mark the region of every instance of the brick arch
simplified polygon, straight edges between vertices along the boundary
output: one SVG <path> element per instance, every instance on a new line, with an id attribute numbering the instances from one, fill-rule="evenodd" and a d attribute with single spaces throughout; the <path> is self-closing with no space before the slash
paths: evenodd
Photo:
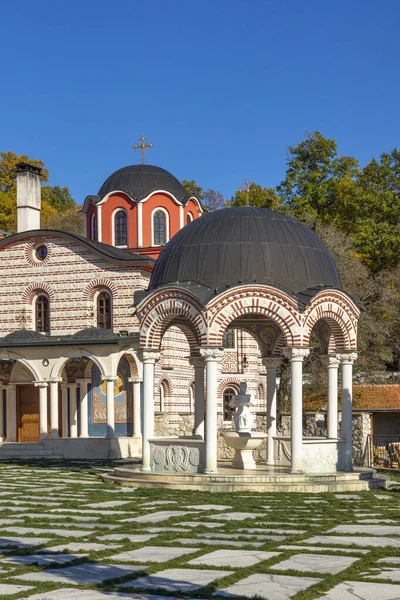
<path id="1" fill-rule="evenodd" d="M 186 299 L 173 296 L 162 299 L 154 304 L 143 317 L 140 330 L 140 344 L 142 347 L 155 348 L 160 348 L 162 338 L 166 330 L 170 326 L 175 325 L 183 328 L 187 335 L 190 346 L 194 348 L 200 345 L 206 334 L 206 330 L 204 318 L 196 306 Z"/>
<path id="2" fill-rule="evenodd" d="M 239 392 L 241 380 L 238 378 L 224 378 L 218 382 L 217 395 L 218 398 L 222 398 L 223 393 L 225 389 L 230 387 L 234 389 L 238 392 Z"/>
<path id="3" fill-rule="evenodd" d="M 23 302 L 27 303 L 31 303 L 35 295 L 40 292 L 45 292 L 48 296 L 51 301 L 55 299 L 55 293 L 53 289 L 47 284 L 42 282 L 36 282 L 31 284 L 26 288 L 22 294 L 22 298 Z"/>
<path id="4" fill-rule="evenodd" d="M 99 278 L 92 281 L 84 288 L 82 295 L 83 300 L 88 301 L 92 301 L 96 292 L 100 289 L 105 288 L 111 292 L 114 298 L 117 294 L 118 290 L 114 282 L 109 279 L 104 278 L 104 279 Z"/>
<path id="5" fill-rule="evenodd" d="M 319 321 L 323 320 L 328 323 L 331 331 L 331 338 L 329 341 L 329 350 L 335 349 L 336 351 L 343 350 L 355 350 L 357 347 L 357 321 L 358 315 L 351 305 L 347 306 L 345 302 L 338 302 L 342 298 L 335 299 L 332 294 L 326 295 L 321 295 L 312 301 L 310 306 L 304 314 L 303 346 L 308 346 L 313 328 Z"/>
<path id="6" fill-rule="evenodd" d="M 223 333 L 230 323 L 239 317 L 251 314 L 267 317 L 279 326 L 284 337 L 286 346 L 295 346 L 301 342 L 301 325 L 298 311 L 287 303 L 287 296 L 274 289 L 272 294 L 266 286 L 265 289 L 248 286 L 240 291 L 233 289 L 221 299 L 221 304 L 213 302 L 212 315 L 210 321 L 209 344 L 222 345 Z"/>

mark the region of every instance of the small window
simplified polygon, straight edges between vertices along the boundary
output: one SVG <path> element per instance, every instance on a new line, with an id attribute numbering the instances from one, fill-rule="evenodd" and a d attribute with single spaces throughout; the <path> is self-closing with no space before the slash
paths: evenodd
<path id="1" fill-rule="evenodd" d="M 127 213 L 123 210 L 119 210 L 115 215 L 115 246 L 127 246 Z"/>
<path id="2" fill-rule="evenodd" d="M 154 213 L 153 220 L 153 229 L 154 245 L 158 246 L 158 244 L 162 246 L 166 244 L 167 238 L 167 223 L 166 214 L 163 210 L 158 210 Z"/>
<path id="3" fill-rule="evenodd" d="M 231 402 L 232 402 L 237 393 L 233 388 L 226 388 L 223 393 L 223 421 L 230 421 L 235 413 L 235 409 L 231 406 Z"/>
<path id="4" fill-rule="evenodd" d="M 37 260 L 42 261 L 44 261 L 46 258 L 48 254 L 48 251 L 46 246 L 44 245 L 40 245 L 42 246 L 37 247 L 35 251 L 35 253 Z"/>
<path id="5" fill-rule="evenodd" d="M 112 329 L 111 308 L 111 296 L 108 292 L 104 291 L 98 294 L 97 299 L 97 327 L 107 329 Z"/>
<path id="6" fill-rule="evenodd" d="M 160 389 L 160 412 L 164 412 L 165 410 L 165 402 L 169 395 L 169 386 L 168 381 L 164 380 L 161 382 Z"/>
<path id="7" fill-rule="evenodd" d="M 192 383 L 189 388 L 189 396 L 190 406 L 190 410 L 193 414 L 194 411 L 195 403 L 195 385 L 196 384 Z"/>
<path id="8" fill-rule="evenodd" d="M 188 224 L 193 221 L 193 217 L 191 213 L 188 213 L 187 216 L 187 224 Z"/>
<path id="9" fill-rule="evenodd" d="M 91 237 L 93 240 L 97 240 L 97 218 L 95 214 L 93 214 L 91 218 Z"/>
<path id="10" fill-rule="evenodd" d="M 223 337 L 223 347 L 226 349 L 234 349 L 235 347 L 235 333 L 234 329 L 226 329 L 226 330 Z"/>
<path id="11" fill-rule="evenodd" d="M 36 331 L 40 333 L 50 333 L 49 304 L 49 300 L 47 296 L 43 294 L 37 295 L 35 308 L 36 316 Z"/>

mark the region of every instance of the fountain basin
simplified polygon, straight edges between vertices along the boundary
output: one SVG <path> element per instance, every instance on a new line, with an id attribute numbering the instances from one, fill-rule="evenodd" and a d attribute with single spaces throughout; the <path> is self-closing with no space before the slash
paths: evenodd
<path id="1" fill-rule="evenodd" d="M 232 463 L 232 467 L 238 469 L 252 470 L 256 469 L 256 464 L 253 455 L 253 451 L 260 446 L 264 439 L 267 438 L 267 433 L 256 431 L 245 432 L 225 431 L 220 434 L 223 437 L 226 444 L 235 450 L 235 455 Z"/>

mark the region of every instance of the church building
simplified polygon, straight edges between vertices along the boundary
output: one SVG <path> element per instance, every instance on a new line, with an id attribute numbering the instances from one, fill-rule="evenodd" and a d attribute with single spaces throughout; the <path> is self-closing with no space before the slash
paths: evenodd
<path id="1" fill-rule="evenodd" d="M 87 196 L 83 205 L 85 236 L 40 228 L 41 187 L 40 168 L 20 163 L 17 175 L 17 202 L 18 230 L 16 234 L 0 237 L 0 276 L 2 284 L 2 303 L 0 313 L 0 457 L 26 457 L 102 458 L 142 456 L 143 350 L 139 336 L 141 324 L 136 308 L 148 289 L 156 261 L 165 245 L 185 226 L 203 217 L 203 209 L 197 198 L 188 196 L 182 184 L 169 172 L 159 167 L 141 164 L 121 168 L 107 178 L 95 194 Z M 159 358 L 154 366 L 154 430 L 156 435 L 193 435 L 195 424 L 195 372 L 205 371 L 200 356 L 193 356 L 191 331 L 172 319 L 160 334 Z M 224 332 L 217 376 L 218 427 L 230 427 L 232 415 L 231 403 L 244 377 L 256 402 L 256 411 L 266 411 L 266 369 L 259 354 L 259 345 L 250 331 L 253 326 L 264 343 L 275 337 L 275 330 L 268 321 L 260 327 L 249 319 L 245 327 L 229 328 Z"/>

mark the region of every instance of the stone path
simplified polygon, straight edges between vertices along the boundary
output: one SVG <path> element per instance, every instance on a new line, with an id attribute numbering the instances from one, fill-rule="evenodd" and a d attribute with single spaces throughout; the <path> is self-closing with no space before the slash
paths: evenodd
<path id="1" fill-rule="evenodd" d="M 51 465 L 47 467 L 0 464 L 0 527 L 0 597 L 36 600 L 171 600 L 175 598 L 197 600 L 208 598 L 258 598 L 268 600 L 400 600 L 400 492 L 363 492 L 340 494 L 210 494 L 183 491 L 121 488 L 101 483 L 99 475 L 107 466 L 75 464 Z"/>

